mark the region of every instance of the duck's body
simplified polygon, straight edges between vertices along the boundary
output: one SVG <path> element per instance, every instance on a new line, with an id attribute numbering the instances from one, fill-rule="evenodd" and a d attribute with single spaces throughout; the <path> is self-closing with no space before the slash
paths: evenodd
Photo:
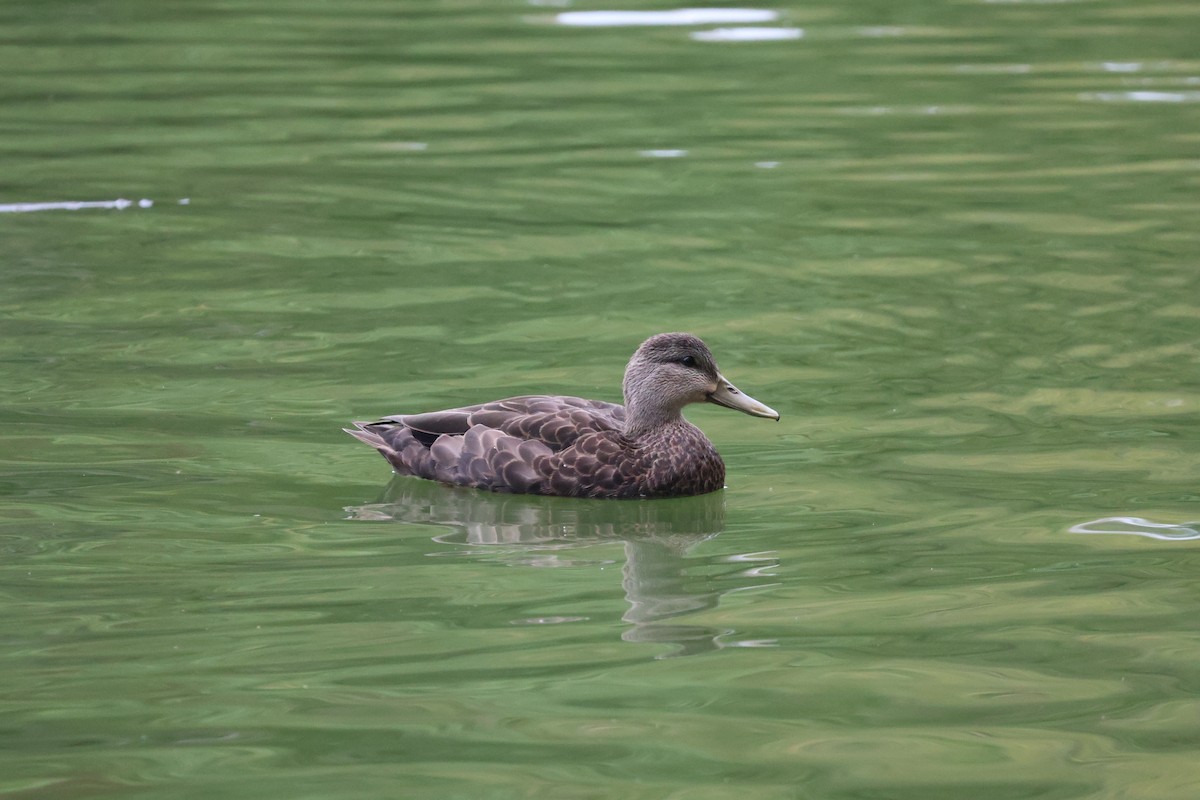
<path id="1" fill-rule="evenodd" d="M 716 491 L 724 486 L 725 468 L 722 459 L 702 431 L 684 419 L 680 411 L 687 403 L 709 401 L 754 415 L 778 418 L 778 413 L 742 394 L 721 376 L 707 347 L 696 337 L 686 334 L 661 334 L 645 341 L 628 364 L 624 383 L 626 406 L 567 396 L 536 395 L 511 398 L 479 405 L 412 415 L 394 415 L 372 423 L 358 422 L 347 432 L 378 450 L 398 472 L 451 484 L 505 492 L 600 498 L 689 496 Z"/>
<path id="2" fill-rule="evenodd" d="M 694 495 L 722 489 L 725 473 L 723 461 L 700 430 L 683 419 L 633 440 L 624 435 L 625 408 L 620 405 L 566 396 L 522 396 L 480 405 L 423 414 L 390 416 L 376 423 L 357 423 L 359 430 L 349 432 L 379 450 L 398 472 L 451 484 L 506 492 L 583 497 L 618 498 Z"/>

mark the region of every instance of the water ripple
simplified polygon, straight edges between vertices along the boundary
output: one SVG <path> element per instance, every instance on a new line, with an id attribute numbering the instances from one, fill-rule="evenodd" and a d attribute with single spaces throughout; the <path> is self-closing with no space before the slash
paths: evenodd
<path id="1" fill-rule="evenodd" d="M 1175 103 L 1200 102 L 1200 92 L 1171 92 L 1142 90 L 1142 91 L 1104 92 L 1085 93 L 1080 96 L 1084 100 L 1106 102 L 1132 102 Z"/>
<path id="2" fill-rule="evenodd" d="M 686 26 L 731 23 L 754 23 L 775 21 L 779 16 L 778 11 L 763 9 L 719 8 L 685 8 L 659 11 L 575 11 L 558 13 L 554 19 L 557 24 L 576 27 L 674 26 Z"/>
<path id="3" fill-rule="evenodd" d="M 804 34 L 803 29 L 795 28 L 737 27 L 731 28 L 721 28 L 705 31 L 697 31 L 690 34 L 690 38 L 697 41 L 712 42 L 737 42 L 794 40 L 802 38 Z"/>
<path id="4" fill-rule="evenodd" d="M 124 210 L 134 205 L 135 201 L 123 198 L 118 198 L 114 200 L 96 201 L 62 201 L 23 203 L 0 204 L 0 213 L 26 213 L 51 210 L 70 210 L 103 209 Z M 143 198 L 135 202 L 141 208 L 148 208 L 153 206 L 153 200 Z M 187 204 L 186 200 L 181 200 L 180 204 Z"/>
<path id="5" fill-rule="evenodd" d="M 1200 539 L 1200 531 L 1191 526 L 1200 526 L 1200 522 L 1190 522 L 1178 524 L 1160 523 L 1137 517 L 1118 517 L 1107 517 L 1074 525 L 1069 529 L 1071 533 L 1098 534 L 1131 534 L 1154 539 L 1171 541 Z"/>

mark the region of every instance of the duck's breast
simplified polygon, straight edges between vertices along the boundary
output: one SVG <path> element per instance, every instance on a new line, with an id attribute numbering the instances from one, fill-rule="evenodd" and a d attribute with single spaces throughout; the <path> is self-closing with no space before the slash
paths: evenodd
<path id="1" fill-rule="evenodd" d="M 708 493 L 723 488 L 725 477 L 725 464 L 715 448 L 699 429 L 685 421 L 682 426 L 673 428 L 649 449 L 652 453 L 650 472 L 647 489 L 654 496 L 688 496 Z"/>

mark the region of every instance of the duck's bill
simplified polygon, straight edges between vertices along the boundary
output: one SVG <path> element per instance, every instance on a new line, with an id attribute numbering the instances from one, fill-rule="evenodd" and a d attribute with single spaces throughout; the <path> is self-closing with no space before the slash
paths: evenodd
<path id="1" fill-rule="evenodd" d="M 778 412 L 743 393 L 722 376 L 718 376 L 717 388 L 713 392 L 709 393 L 707 398 L 709 402 L 745 413 L 749 415 L 779 420 L 780 416 Z"/>

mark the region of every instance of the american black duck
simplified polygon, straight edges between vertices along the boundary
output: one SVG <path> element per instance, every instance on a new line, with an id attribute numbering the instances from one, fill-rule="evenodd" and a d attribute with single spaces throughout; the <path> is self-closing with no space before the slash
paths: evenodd
<path id="1" fill-rule="evenodd" d="M 413 475 L 445 483 L 504 492 L 599 498 L 671 497 L 704 494 L 724 487 L 725 464 L 705 434 L 682 417 L 682 409 L 690 403 L 709 402 L 756 416 L 779 420 L 779 413 L 744 394 L 722 376 L 708 347 L 697 337 L 684 333 L 663 333 L 646 340 L 633 355 L 625 371 L 623 383 L 624 405 L 567 396 L 539 395 L 516 397 L 473 406 L 416 414 L 389 416 L 375 422 L 357 422 L 346 432 L 378 450 L 400 475 Z"/>

